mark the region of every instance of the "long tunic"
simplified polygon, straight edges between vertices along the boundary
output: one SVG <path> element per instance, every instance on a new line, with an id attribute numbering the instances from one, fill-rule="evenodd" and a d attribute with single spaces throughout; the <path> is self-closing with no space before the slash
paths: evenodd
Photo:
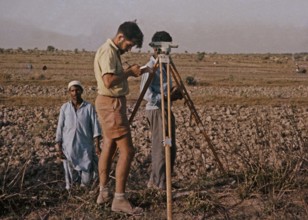
<path id="1" fill-rule="evenodd" d="M 74 169 L 81 171 L 89 172 L 91 168 L 91 163 L 93 160 L 94 151 L 95 151 L 94 147 L 93 138 L 101 135 L 101 133 L 94 106 L 84 100 L 80 107 L 76 112 L 71 101 L 70 101 L 62 105 L 60 112 L 56 134 L 56 142 L 61 142 L 63 152 L 67 159 L 73 163 Z"/>

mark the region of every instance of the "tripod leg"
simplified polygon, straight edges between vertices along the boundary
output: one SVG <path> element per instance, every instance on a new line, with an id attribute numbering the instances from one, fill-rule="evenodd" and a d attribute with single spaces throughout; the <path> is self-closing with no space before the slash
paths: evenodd
<path id="1" fill-rule="evenodd" d="M 171 139 L 171 109 L 170 86 L 170 65 L 169 56 L 168 56 L 164 54 L 159 54 L 160 79 L 160 88 L 161 98 L 162 124 L 163 140 L 165 149 L 165 153 L 166 175 L 166 181 L 167 203 L 167 220 L 172 219 L 172 205 L 171 172 L 171 148 L 172 144 Z M 165 98 L 164 91 L 164 78 L 162 66 L 163 63 L 168 65 L 167 66 L 167 101 L 167 115 L 166 117 L 165 105 L 164 96 Z M 167 124 L 167 128 L 166 130 L 166 125 Z M 167 119 L 167 123 L 166 123 L 166 119 Z"/>
<path id="2" fill-rule="evenodd" d="M 137 112 L 138 108 L 139 108 L 145 94 L 148 88 L 154 77 L 155 71 L 157 70 L 158 66 L 158 61 L 156 61 L 155 66 L 154 64 L 153 70 L 149 75 L 149 76 L 140 94 L 140 96 L 139 96 L 132 113 L 129 119 L 129 123 L 131 124 Z"/>
<path id="3" fill-rule="evenodd" d="M 150 73 L 149 76 L 149 77 L 146 82 L 144 87 L 136 103 L 132 113 L 131 114 L 129 119 L 129 123 L 131 124 L 137 112 L 138 108 L 139 108 L 144 96 L 144 95 L 148 88 L 154 76 L 154 73 Z"/>
<path id="4" fill-rule="evenodd" d="M 226 173 L 222 164 L 211 141 L 207 134 L 206 134 L 204 126 L 201 119 L 200 118 L 188 93 L 174 64 L 172 61 L 170 61 L 171 65 L 171 69 L 172 75 L 181 92 L 182 96 L 184 97 L 185 101 L 189 108 L 191 112 L 194 117 L 196 122 L 200 127 L 200 129 L 208 144 L 208 145 L 212 152 L 217 162 L 222 173 Z"/>
<path id="5" fill-rule="evenodd" d="M 168 123 L 167 121 L 168 131 L 167 136 L 169 141 L 168 142 L 170 143 L 166 143 L 165 150 L 166 170 L 166 181 L 167 199 L 167 211 L 168 219 L 172 219 L 172 195 L 171 176 L 171 148 L 172 144 L 171 137 L 172 139 L 171 118 L 171 100 L 170 89 L 171 91 L 170 84 L 170 60 L 167 64 L 167 110 L 168 118 L 167 116 Z"/>

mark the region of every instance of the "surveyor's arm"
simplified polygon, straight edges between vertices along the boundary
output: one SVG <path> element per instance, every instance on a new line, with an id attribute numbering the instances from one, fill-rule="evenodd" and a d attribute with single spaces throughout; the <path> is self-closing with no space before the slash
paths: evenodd
<path id="1" fill-rule="evenodd" d="M 135 64 L 136 65 L 133 65 L 129 68 L 125 70 L 124 71 L 122 75 L 116 75 L 112 73 L 105 73 L 102 78 L 103 78 L 103 81 L 107 89 L 111 88 L 116 85 L 120 83 L 124 80 L 131 76 L 135 77 L 139 77 L 142 73 L 142 70 L 141 70 L 139 65 Z"/>

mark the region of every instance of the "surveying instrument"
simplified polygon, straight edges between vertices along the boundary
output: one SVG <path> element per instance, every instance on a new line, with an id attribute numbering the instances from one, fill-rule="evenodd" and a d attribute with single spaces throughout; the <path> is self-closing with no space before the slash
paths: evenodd
<path id="1" fill-rule="evenodd" d="M 193 116 L 195 120 L 206 140 L 218 164 L 221 171 L 225 173 L 223 166 L 219 159 L 217 154 L 207 134 L 206 134 L 204 126 L 199 116 L 179 74 L 170 56 L 171 48 L 177 48 L 179 45 L 173 45 L 172 42 L 153 42 L 148 45 L 157 50 L 157 54 L 158 54 L 151 72 L 149 72 L 149 76 L 142 90 L 129 119 L 129 122 L 132 123 L 134 117 L 139 107 L 148 88 L 151 83 L 158 68 L 159 68 L 160 72 L 160 87 L 161 97 L 167 97 L 166 98 L 167 102 L 163 101 L 164 99 L 162 98 L 161 104 L 162 118 L 163 144 L 165 148 L 166 176 L 167 207 L 167 219 L 170 220 L 172 219 L 172 205 L 171 172 L 171 149 L 172 144 L 171 139 L 171 96 L 170 80 L 172 76 L 185 102 L 184 102 L 189 108 L 191 112 L 191 117 Z M 163 81 L 163 66 L 165 67 L 167 76 L 167 94 L 164 94 Z M 165 110 L 165 109 L 167 109 L 167 114 Z M 167 107 L 164 105 L 167 104 Z"/>

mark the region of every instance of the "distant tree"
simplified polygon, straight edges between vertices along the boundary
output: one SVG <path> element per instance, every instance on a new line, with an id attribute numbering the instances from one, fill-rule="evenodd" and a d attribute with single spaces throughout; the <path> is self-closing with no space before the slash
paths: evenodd
<path id="1" fill-rule="evenodd" d="M 75 48 L 74 51 L 74 53 L 78 53 L 78 48 Z"/>
<path id="2" fill-rule="evenodd" d="M 55 47 L 50 45 L 48 46 L 47 47 L 47 51 L 51 52 L 55 51 Z"/>
<path id="3" fill-rule="evenodd" d="M 198 52 L 197 55 L 197 61 L 202 61 L 204 59 L 205 53 L 206 52 Z"/>

